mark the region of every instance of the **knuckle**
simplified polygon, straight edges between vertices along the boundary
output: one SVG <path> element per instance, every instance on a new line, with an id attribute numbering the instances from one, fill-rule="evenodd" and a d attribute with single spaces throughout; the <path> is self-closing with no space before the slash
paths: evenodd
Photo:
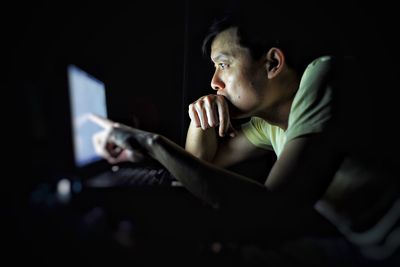
<path id="1" fill-rule="evenodd" d="M 203 101 L 200 101 L 200 100 L 196 102 L 195 105 L 196 110 L 197 109 L 201 109 L 203 105 Z"/>
<path id="2" fill-rule="evenodd" d="M 203 101 L 204 103 L 205 104 L 209 106 L 210 104 L 211 106 L 211 99 L 208 95 L 207 97 L 205 97 Z"/>
<path id="3" fill-rule="evenodd" d="M 195 107 L 193 103 L 189 105 L 188 110 L 189 113 L 195 112 L 196 108 L 195 110 Z"/>
<path id="4" fill-rule="evenodd" d="M 206 129 L 212 128 L 208 123 L 205 123 L 203 129 L 204 130 L 208 130 Z"/>
<path id="5" fill-rule="evenodd" d="M 219 101 L 225 101 L 225 97 L 221 95 L 216 95 L 216 97 L 218 100 Z"/>

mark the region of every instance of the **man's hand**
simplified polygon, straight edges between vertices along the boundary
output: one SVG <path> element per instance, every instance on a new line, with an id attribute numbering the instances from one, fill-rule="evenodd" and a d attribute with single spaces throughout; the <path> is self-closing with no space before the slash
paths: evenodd
<path id="1" fill-rule="evenodd" d="M 131 161 L 132 162 L 137 162 L 141 161 L 145 158 L 144 154 L 140 152 L 140 147 L 132 147 L 131 142 L 128 142 L 128 137 L 135 135 L 135 129 L 129 127 L 124 125 L 119 124 L 107 119 L 96 115 L 90 114 L 88 119 L 103 128 L 103 130 L 95 134 L 92 139 L 95 150 L 97 154 L 98 154 L 108 161 L 109 163 L 114 164 L 121 162 Z"/>
<path id="2" fill-rule="evenodd" d="M 234 137 L 235 135 L 235 131 L 231 124 L 228 104 L 226 99 L 222 96 L 213 94 L 209 94 L 200 98 L 196 101 L 189 105 L 189 115 L 191 119 L 194 123 L 196 127 L 200 128 L 200 127 L 204 130 L 211 128 L 219 127 L 218 132 L 220 137 L 225 136 L 229 131 L 229 136 Z"/>

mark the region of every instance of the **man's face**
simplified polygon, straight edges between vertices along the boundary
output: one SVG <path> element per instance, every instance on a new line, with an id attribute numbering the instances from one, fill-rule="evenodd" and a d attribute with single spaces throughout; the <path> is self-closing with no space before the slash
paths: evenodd
<path id="1" fill-rule="evenodd" d="M 216 36 L 212 43 L 211 50 L 211 58 L 215 66 L 215 71 L 211 81 L 211 85 L 213 89 L 217 90 L 217 94 L 226 97 L 232 105 L 230 110 L 232 117 L 239 118 L 254 115 L 261 107 L 263 96 L 264 88 L 267 82 L 264 65 L 260 62 L 253 60 L 248 49 L 240 46 L 236 31 L 236 28 L 229 28 Z"/>

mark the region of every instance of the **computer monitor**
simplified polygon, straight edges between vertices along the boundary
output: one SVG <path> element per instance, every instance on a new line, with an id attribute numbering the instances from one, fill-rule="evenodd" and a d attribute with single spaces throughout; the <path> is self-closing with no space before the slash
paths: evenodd
<path id="1" fill-rule="evenodd" d="M 88 115 L 92 113 L 103 117 L 107 117 L 107 111 L 105 85 L 102 81 L 75 65 L 68 65 L 67 69 L 68 79 L 68 85 L 70 100 L 70 107 L 73 148 L 74 160 L 75 166 L 79 168 L 101 160 L 101 158 L 95 151 L 92 141 L 92 136 L 97 132 L 103 129 L 88 120 Z"/>

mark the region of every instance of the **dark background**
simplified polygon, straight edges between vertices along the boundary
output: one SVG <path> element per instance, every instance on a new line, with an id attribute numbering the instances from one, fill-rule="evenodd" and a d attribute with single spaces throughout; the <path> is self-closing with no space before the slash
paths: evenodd
<path id="1" fill-rule="evenodd" d="M 65 84 L 58 76 L 65 64 L 74 63 L 106 82 L 110 118 L 142 129 L 160 133 L 183 145 L 188 124 L 187 105 L 202 95 L 211 92 L 209 85 L 212 73 L 212 64 L 201 52 L 201 42 L 214 15 L 221 14 L 224 5 L 238 1 L 194 1 L 178 0 L 168 2 L 136 1 L 124 4 L 88 3 L 76 5 L 63 2 L 51 5 L 27 4 L 22 6 L 14 4 L 3 10 L 5 66 L 5 87 L 13 97 L 5 117 L 17 131 L 9 133 L 13 136 L 20 136 L 18 143 L 25 148 L 23 160 L 42 175 L 44 170 L 56 159 L 55 168 L 62 167 L 64 161 L 71 158 L 68 142 L 70 142 L 69 113 Z M 395 102 L 398 50 L 394 41 L 395 37 L 396 17 L 391 6 L 353 3 L 307 1 L 292 6 L 291 11 L 298 9 L 316 33 L 330 31 L 334 37 L 341 40 L 348 54 L 356 55 L 360 60 L 369 80 L 369 87 L 360 93 L 360 100 L 354 102 L 354 111 L 365 101 L 369 101 L 372 107 L 361 120 L 373 121 L 390 127 L 395 109 Z"/>
<path id="2" fill-rule="evenodd" d="M 95 206 L 100 204 L 92 199 L 114 199 L 105 205 L 113 213 L 112 218 L 127 218 L 139 212 L 136 207 L 129 211 L 115 211 L 114 206 L 130 200 L 124 198 L 124 193 L 115 193 L 88 197 L 82 203 L 60 208 L 68 211 L 52 214 L 54 207 L 59 207 L 45 196 L 41 208 L 32 207 L 32 195 L 38 188 L 49 187 L 46 192 L 51 193 L 55 173 L 67 170 L 72 151 L 68 149 L 70 141 L 69 117 L 65 87 L 57 84 L 56 73 L 63 64 L 74 63 L 106 82 L 110 118 L 146 130 L 160 133 L 183 146 L 188 125 L 187 106 L 201 95 L 211 92 L 209 85 L 212 73 L 212 63 L 201 53 L 201 42 L 214 15 L 219 14 L 227 1 L 199 1 L 177 0 L 173 1 L 132 1 L 128 3 L 82 3 L 24 4 L 14 3 L 1 10 L 4 77 L 2 81 L 3 96 L 4 148 L 5 155 L 8 159 L 4 168 L 15 172 L 2 178 L 5 182 L 5 208 L 2 216 L 13 219 L 3 227 L 17 244 L 10 242 L 12 248 L 21 246 L 33 255 L 49 248 L 49 235 L 64 232 L 52 223 L 61 221 L 75 234 L 76 225 L 64 222 L 76 220 Z M 315 16 L 315 30 L 325 31 L 325 21 L 334 26 L 333 35 L 341 38 L 348 53 L 356 55 L 370 78 L 369 85 L 360 99 L 371 104 L 364 122 L 380 124 L 370 143 L 385 143 L 384 157 L 393 162 L 397 158 L 389 155 L 398 144 L 398 137 L 394 130 L 398 112 L 396 99 L 399 51 L 395 42 L 398 18 L 394 8 L 382 2 L 367 4 L 308 1 L 314 4 L 298 10 L 308 18 Z M 164 209 L 164 216 L 175 216 L 182 211 L 178 208 L 168 211 L 173 203 L 189 214 L 202 213 L 203 206 L 183 191 L 172 191 L 152 194 L 152 201 L 142 204 L 156 211 Z M 100 237 L 101 241 L 114 249 L 106 236 L 91 232 L 89 244 Z M 45 231 L 43 249 L 34 242 L 26 244 L 27 240 L 33 238 L 42 239 L 41 231 Z M 141 192 L 134 197 L 136 201 L 148 201 L 148 195 Z M 191 208 L 178 205 L 184 201 L 193 204 Z M 82 238 L 79 234 L 70 240 L 71 244 Z M 107 233 L 111 226 L 98 230 Z M 355 111 L 359 107 L 362 103 L 354 103 Z M 157 207 L 158 200 L 165 204 Z"/>

